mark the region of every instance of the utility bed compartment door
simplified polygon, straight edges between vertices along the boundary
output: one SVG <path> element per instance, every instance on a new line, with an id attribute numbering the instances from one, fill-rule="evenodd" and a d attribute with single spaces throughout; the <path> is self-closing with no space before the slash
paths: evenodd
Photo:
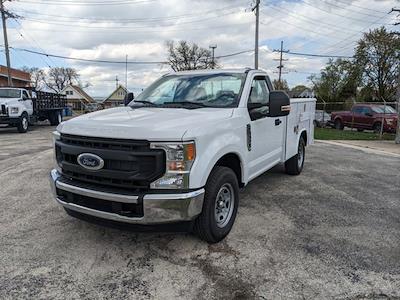
<path id="1" fill-rule="evenodd" d="M 315 99 L 291 99 L 291 111 L 287 118 L 287 122 L 286 147 L 286 160 L 292 157 L 297 154 L 298 150 L 298 145 L 299 137 L 302 131 L 306 130 L 307 134 L 307 144 L 312 144 L 314 140 L 314 128 L 313 121 L 315 117 Z"/>

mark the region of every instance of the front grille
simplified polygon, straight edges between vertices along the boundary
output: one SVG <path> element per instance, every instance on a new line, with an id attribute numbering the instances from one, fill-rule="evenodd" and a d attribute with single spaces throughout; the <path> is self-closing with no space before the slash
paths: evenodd
<path id="1" fill-rule="evenodd" d="M 0 114 L 3 115 L 7 115 L 7 109 L 5 105 L 4 104 L 2 105 L 1 106 Z"/>
<path id="2" fill-rule="evenodd" d="M 165 172 L 165 151 L 157 149 L 150 149 L 150 143 L 146 141 L 111 139 L 107 139 L 66 135 L 61 135 L 61 139 L 56 142 L 56 157 L 64 175 L 69 178 L 79 181 L 115 187 L 140 189 L 149 187 L 150 183 L 161 177 Z M 84 168 L 78 164 L 77 157 L 83 153 L 89 153 L 97 155 L 104 160 L 104 167 L 100 170 L 93 171 Z"/>
<path id="3" fill-rule="evenodd" d="M 123 216 L 128 217 L 139 217 L 137 218 L 143 217 L 143 203 L 124 203 L 105 200 L 98 199 L 77 194 L 69 192 L 59 189 L 57 189 L 57 197 L 64 202 L 74 204 L 88 208 L 104 212 L 113 213 Z"/>

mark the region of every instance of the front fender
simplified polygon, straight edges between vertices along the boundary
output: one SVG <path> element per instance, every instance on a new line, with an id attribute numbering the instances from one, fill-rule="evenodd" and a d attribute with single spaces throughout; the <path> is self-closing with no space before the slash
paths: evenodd
<path id="1" fill-rule="evenodd" d="M 240 161 L 243 182 L 247 176 L 245 172 L 244 163 L 245 151 L 245 138 L 241 138 L 239 134 L 233 134 L 231 132 L 221 135 L 216 135 L 214 139 L 208 142 L 199 143 L 199 147 L 195 150 L 199 154 L 191 170 L 190 181 L 190 188 L 197 188 L 204 187 L 212 170 L 218 161 L 225 155 L 231 153 L 237 155 Z M 243 144 L 243 148 L 239 146 Z"/>

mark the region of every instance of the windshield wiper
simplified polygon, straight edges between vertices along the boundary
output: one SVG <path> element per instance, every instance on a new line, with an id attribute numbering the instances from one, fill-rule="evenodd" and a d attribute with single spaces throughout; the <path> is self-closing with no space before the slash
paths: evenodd
<path id="1" fill-rule="evenodd" d="M 158 105 L 154 103 L 149 101 L 143 100 L 134 100 L 135 103 L 147 104 L 152 106 L 156 106 Z"/>
<path id="2" fill-rule="evenodd" d="M 184 106 L 188 106 L 205 107 L 211 107 L 200 102 L 183 101 L 179 101 L 177 102 L 166 102 L 162 104 L 165 105 L 176 105 L 180 106 L 180 105 Z"/>

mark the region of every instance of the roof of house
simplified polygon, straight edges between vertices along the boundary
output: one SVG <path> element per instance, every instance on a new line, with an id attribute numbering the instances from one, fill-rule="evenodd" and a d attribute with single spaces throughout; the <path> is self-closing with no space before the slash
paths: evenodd
<path id="1" fill-rule="evenodd" d="M 122 88 L 125 92 L 126 93 L 128 93 L 128 90 L 122 85 L 120 85 L 114 89 L 110 95 L 103 100 L 103 102 L 106 102 L 108 100 L 112 100 L 110 99 L 114 94 L 115 92 Z"/>
<path id="2" fill-rule="evenodd" d="M 69 87 L 73 88 L 73 89 L 85 99 L 89 102 L 95 102 L 95 100 L 89 95 L 80 87 L 76 85 L 68 85 L 68 86 L 64 88 L 62 92 L 63 92 Z"/>

